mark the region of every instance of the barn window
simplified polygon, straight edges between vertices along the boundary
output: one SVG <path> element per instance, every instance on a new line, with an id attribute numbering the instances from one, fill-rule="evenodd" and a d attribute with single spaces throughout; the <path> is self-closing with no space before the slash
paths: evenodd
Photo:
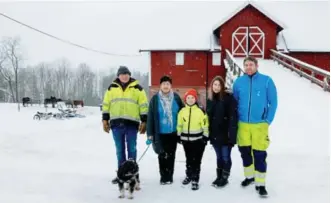
<path id="1" fill-rule="evenodd" d="M 212 53 L 212 65 L 215 66 L 220 66 L 221 64 L 221 53 Z"/>
<path id="2" fill-rule="evenodd" d="M 184 53 L 182 52 L 176 52 L 176 65 L 184 65 Z"/>

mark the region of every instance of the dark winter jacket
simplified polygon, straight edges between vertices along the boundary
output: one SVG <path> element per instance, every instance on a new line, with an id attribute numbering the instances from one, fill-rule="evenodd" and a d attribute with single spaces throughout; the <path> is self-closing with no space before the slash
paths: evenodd
<path id="1" fill-rule="evenodd" d="M 158 154 L 162 151 L 163 151 L 161 142 L 160 138 L 159 121 L 160 123 L 159 118 L 158 105 L 159 101 L 158 97 L 158 93 L 151 98 L 149 105 L 149 107 L 147 119 L 147 136 L 152 136 L 153 138 L 153 147 L 154 151 Z M 174 92 L 174 100 L 177 104 L 179 108 L 178 113 L 184 106 L 184 104 L 178 94 Z"/>
<path id="2" fill-rule="evenodd" d="M 220 146 L 223 145 L 232 144 L 232 145 L 236 144 L 237 132 L 238 124 L 237 107 L 237 103 L 233 96 L 229 93 L 225 93 L 225 94 L 221 100 L 213 99 L 214 100 L 207 99 L 207 111 L 209 122 L 209 132 L 210 144 Z"/>

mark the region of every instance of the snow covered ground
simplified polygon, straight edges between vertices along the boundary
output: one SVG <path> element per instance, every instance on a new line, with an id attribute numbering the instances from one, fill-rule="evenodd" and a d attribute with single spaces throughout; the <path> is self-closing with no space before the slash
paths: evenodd
<path id="1" fill-rule="evenodd" d="M 118 199 L 118 190 L 116 185 L 110 184 L 110 180 L 115 176 L 116 157 L 112 136 L 102 132 L 100 109 L 96 107 L 84 107 L 81 111 L 87 118 L 76 118 L 69 120 L 58 120 L 36 121 L 31 118 L 37 110 L 44 111 L 42 107 L 33 107 L 23 108 L 19 114 L 14 104 L 0 104 L 0 161 L 0 203 L 104 203 L 127 202 L 131 201 L 144 203 L 183 202 L 198 203 L 243 202 L 247 203 L 266 202 L 280 203 L 291 202 L 309 203 L 313 202 L 324 203 L 329 202 L 329 181 L 330 177 L 329 148 L 329 94 L 310 82 L 283 68 L 277 67 L 272 61 L 262 61 L 260 70 L 272 76 L 277 86 L 279 95 L 279 108 L 274 122 L 270 128 L 270 135 L 271 143 L 268 156 L 268 168 L 267 187 L 270 197 L 262 200 L 258 197 L 253 186 L 244 189 L 239 186 L 243 176 L 240 156 L 236 146 L 232 152 L 233 166 L 229 185 L 222 189 L 215 189 L 209 185 L 215 177 L 216 160 L 214 152 L 209 144 L 203 158 L 200 190 L 192 192 L 189 188 L 183 188 L 180 183 L 184 175 L 185 162 L 182 146 L 178 144 L 177 159 L 173 185 L 160 186 L 159 181 L 157 157 L 151 148 L 140 162 L 140 170 L 142 185 L 142 190 L 135 193 L 135 200 Z M 145 135 L 139 135 L 138 144 L 138 158 L 145 149 Z"/>

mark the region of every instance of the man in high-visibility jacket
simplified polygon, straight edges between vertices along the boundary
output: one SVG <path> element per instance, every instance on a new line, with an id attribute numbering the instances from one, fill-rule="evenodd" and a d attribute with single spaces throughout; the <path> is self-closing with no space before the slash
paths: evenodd
<path id="1" fill-rule="evenodd" d="M 268 132 L 269 126 L 274 119 L 278 104 L 277 99 L 277 91 L 274 82 L 269 76 L 262 74 L 257 71 L 258 65 L 258 61 L 252 57 L 248 57 L 244 59 L 245 75 L 237 78 L 233 86 L 233 94 L 238 103 L 238 115 L 239 119 L 237 141 L 243 162 L 244 167 L 245 179 L 241 184 L 244 187 L 249 185 L 255 181 L 256 190 L 263 196 L 267 195 L 265 184 L 265 180 L 267 169 L 267 165 L 266 161 L 267 155 L 266 151 L 269 145 L 269 139 Z"/>
<path id="2" fill-rule="evenodd" d="M 143 135 L 146 131 L 146 125 L 148 109 L 148 102 L 146 94 L 143 88 L 139 85 L 138 81 L 131 77 L 131 73 L 128 68 L 124 66 L 120 66 L 117 73 L 118 78 L 114 80 L 105 93 L 102 107 L 103 111 L 103 127 L 105 132 L 109 133 L 110 128 L 112 130 L 113 138 L 115 142 L 118 164 L 117 162 L 118 167 L 126 160 L 125 139 L 127 144 L 128 158 L 136 160 L 137 152 L 136 147 L 138 130 Z M 117 177 L 111 182 L 115 184 L 117 183 Z"/>

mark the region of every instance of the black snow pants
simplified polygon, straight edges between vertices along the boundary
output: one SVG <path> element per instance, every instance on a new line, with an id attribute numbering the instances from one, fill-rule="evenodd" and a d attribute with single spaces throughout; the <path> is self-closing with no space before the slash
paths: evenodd
<path id="1" fill-rule="evenodd" d="M 200 176 L 201 166 L 201 162 L 205 148 L 206 145 L 202 139 L 198 139 L 200 140 L 190 141 L 182 141 L 183 146 L 184 148 L 186 159 L 186 176 L 195 182 L 199 182 Z"/>

